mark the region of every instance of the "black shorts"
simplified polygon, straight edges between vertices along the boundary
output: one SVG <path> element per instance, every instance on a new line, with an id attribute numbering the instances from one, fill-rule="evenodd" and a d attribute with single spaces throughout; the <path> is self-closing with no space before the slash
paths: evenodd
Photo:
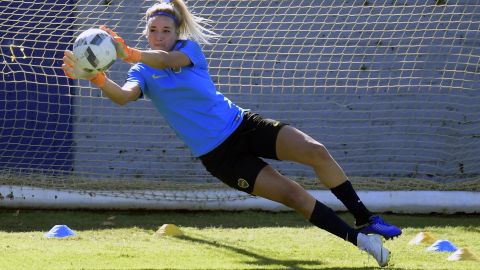
<path id="1" fill-rule="evenodd" d="M 252 193 L 256 178 L 261 170 L 268 164 L 260 158 L 277 159 L 276 150 L 276 141 L 278 133 L 285 124 L 271 119 L 263 119 L 260 115 L 249 112 L 246 112 L 240 125 L 223 143 L 207 154 L 200 156 L 200 158 L 207 171 L 231 187 L 248 193 Z"/>

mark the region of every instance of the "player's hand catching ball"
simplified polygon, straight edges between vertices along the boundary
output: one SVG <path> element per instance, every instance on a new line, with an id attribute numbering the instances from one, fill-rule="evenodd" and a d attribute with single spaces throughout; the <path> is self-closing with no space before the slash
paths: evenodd
<path id="1" fill-rule="evenodd" d="M 103 25 L 99 28 L 105 31 L 111 35 L 115 42 L 115 46 L 117 53 L 117 57 L 118 57 L 127 62 L 132 63 L 139 62 L 141 59 L 141 52 L 138 50 L 134 48 L 129 47 L 125 42 L 123 38 L 119 36 L 112 30 L 106 26 L 104 25 Z"/>
<path id="2" fill-rule="evenodd" d="M 79 69 L 76 63 L 76 58 L 71 50 L 65 50 L 63 60 L 62 68 L 67 76 L 72 79 L 85 79 L 90 81 L 99 87 L 101 87 L 105 84 L 106 76 L 104 72 L 95 71 L 89 72 Z"/>

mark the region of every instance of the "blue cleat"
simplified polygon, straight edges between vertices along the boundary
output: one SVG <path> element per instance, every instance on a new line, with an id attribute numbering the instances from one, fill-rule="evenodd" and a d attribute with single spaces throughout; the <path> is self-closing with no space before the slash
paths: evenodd
<path id="1" fill-rule="evenodd" d="M 366 234 L 375 234 L 383 236 L 386 240 L 391 239 L 398 236 L 402 234 L 402 233 L 401 229 L 393 225 L 391 225 L 385 222 L 380 216 L 376 215 L 369 217 L 369 223 L 366 224 L 361 226 L 356 226 L 356 230 L 361 233 Z"/>

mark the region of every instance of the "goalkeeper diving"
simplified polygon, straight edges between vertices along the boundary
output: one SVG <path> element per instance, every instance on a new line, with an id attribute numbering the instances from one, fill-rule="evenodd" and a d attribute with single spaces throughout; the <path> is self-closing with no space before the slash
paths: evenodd
<path id="1" fill-rule="evenodd" d="M 217 90 L 209 74 L 207 62 L 200 45 L 209 43 L 219 35 L 208 29 L 208 20 L 192 14 L 182 0 L 173 0 L 156 3 L 146 11 L 147 21 L 144 32 L 151 50 L 140 50 L 127 46 L 122 38 L 105 26 L 101 27 L 115 39 L 118 58 L 133 64 L 128 72 L 126 82 L 121 86 L 109 79 L 104 72 L 86 73 L 76 67 L 76 59 L 71 51 L 66 50 L 62 67 L 69 78 L 89 80 L 114 102 L 120 105 L 137 100 L 143 96 L 147 96 L 179 137 L 189 148 L 194 156 L 199 158 L 208 172 L 232 188 L 280 203 L 293 209 L 314 225 L 368 252 L 382 267 L 388 265 L 390 253 L 383 245 L 381 237 L 389 240 L 402 234 L 401 229 L 384 221 L 381 217 L 370 212 L 360 199 L 343 170 L 330 154 L 324 145 L 295 127 L 282 122 L 267 118 L 237 105 Z M 296 182 L 284 176 L 267 163 L 265 159 L 292 161 L 311 167 L 321 181 L 345 206 L 355 219 L 353 227 L 346 223 L 331 209 L 319 201 Z"/>

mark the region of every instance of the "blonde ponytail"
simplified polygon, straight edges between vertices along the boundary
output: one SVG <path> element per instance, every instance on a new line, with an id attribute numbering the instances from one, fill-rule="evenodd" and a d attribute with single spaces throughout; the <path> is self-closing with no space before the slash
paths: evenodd
<path id="1" fill-rule="evenodd" d="M 192 14 L 186 5 L 183 0 L 164 0 L 150 7 L 146 12 L 147 25 L 144 34 L 146 34 L 148 30 L 149 19 L 151 15 L 157 12 L 166 12 L 170 13 L 176 17 L 178 22 L 177 29 L 180 38 L 185 39 L 191 39 L 199 43 L 206 44 L 210 44 L 212 39 L 216 39 L 221 37 L 213 31 L 207 28 L 212 21 Z"/>

